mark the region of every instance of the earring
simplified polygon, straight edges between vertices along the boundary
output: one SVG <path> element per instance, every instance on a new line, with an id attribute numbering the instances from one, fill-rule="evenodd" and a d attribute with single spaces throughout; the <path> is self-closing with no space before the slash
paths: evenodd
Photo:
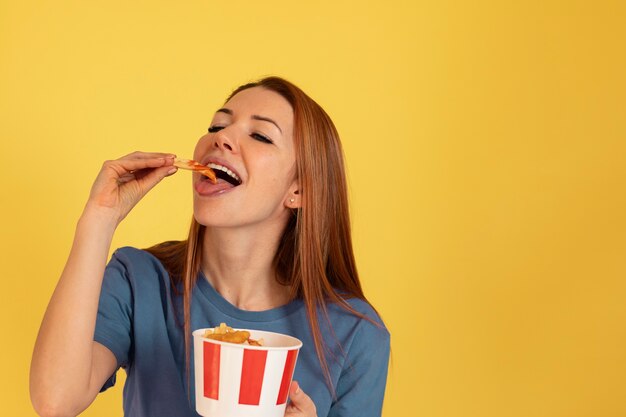
<path id="1" fill-rule="evenodd" d="M 290 198 L 289 202 L 290 200 L 290 203 L 294 203 L 295 201 L 295 199 L 294 198 Z"/>

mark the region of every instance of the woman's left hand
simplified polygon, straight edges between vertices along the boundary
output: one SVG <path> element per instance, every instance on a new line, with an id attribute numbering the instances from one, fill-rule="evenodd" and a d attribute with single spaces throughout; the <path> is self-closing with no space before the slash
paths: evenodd
<path id="1" fill-rule="evenodd" d="M 299 386 L 298 381 L 293 381 L 290 387 L 289 394 L 290 402 L 287 406 L 285 414 L 285 417 L 317 417 L 316 408 L 314 403 L 309 396 L 305 394 Z"/>

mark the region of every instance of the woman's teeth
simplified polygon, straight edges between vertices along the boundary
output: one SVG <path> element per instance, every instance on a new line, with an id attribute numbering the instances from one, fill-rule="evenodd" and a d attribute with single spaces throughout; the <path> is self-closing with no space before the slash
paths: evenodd
<path id="1" fill-rule="evenodd" d="M 236 181 L 236 185 L 238 185 L 242 182 L 240 178 L 232 171 L 226 167 L 218 164 L 212 163 L 207 164 L 207 166 L 211 168 L 215 171 L 219 171 L 224 173 Z"/>

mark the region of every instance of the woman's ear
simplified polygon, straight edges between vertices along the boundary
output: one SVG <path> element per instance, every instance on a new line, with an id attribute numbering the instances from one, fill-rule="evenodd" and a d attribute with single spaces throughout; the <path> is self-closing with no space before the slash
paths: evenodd
<path id="1" fill-rule="evenodd" d="M 298 182 L 294 182 L 293 186 L 290 189 L 288 193 L 286 198 L 285 205 L 287 208 L 296 209 L 301 207 L 301 195 Z"/>

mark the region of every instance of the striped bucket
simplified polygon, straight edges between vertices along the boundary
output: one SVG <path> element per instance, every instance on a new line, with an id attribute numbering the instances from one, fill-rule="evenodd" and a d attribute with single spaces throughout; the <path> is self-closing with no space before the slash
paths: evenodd
<path id="1" fill-rule="evenodd" d="M 294 337 L 271 332 L 249 330 L 253 339 L 263 339 L 264 346 L 253 346 L 223 342 L 202 337 L 207 329 L 193 330 L 196 404 L 196 410 L 201 416 L 218 417 L 283 417 L 287 402 L 289 388 L 302 342 Z"/>

